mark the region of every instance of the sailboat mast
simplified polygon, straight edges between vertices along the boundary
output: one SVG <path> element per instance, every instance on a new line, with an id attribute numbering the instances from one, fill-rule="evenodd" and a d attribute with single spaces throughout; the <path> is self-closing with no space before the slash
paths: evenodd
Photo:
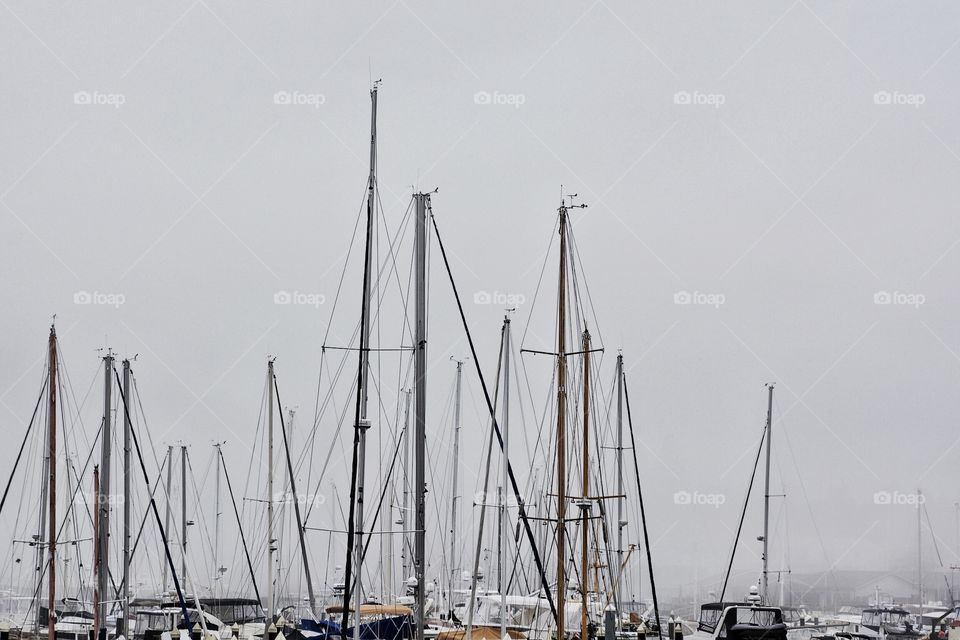
<path id="1" fill-rule="evenodd" d="M 273 581 L 274 547 L 273 523 L 274 519 L 273 461 L 273 425 L 274 403 L 274 390 L 273 383 L 274 361 L 272 357 L 268 359 L 267 382 L 267 437 L 268 441 L 267 446 L 267 541 L 267 625 L 271 625 L 274 612 L 274 585 Z"/>
<path id="2" fill-rule="evenodd" d="M 164 524 L 164 531 L 170 532 L 171 506 L 172 476 L 172 464 L 173 446 L 168 444 L 166 459 L 166 477 L 165 488 L 166 504 Z M 166 593 L 168 582 L 168 564 L 165 559 L 161 559 L 162 579 L 162 591 Z"/>
<path id="3" fill-rule="evenodd" d="M 558 293 L 558 345 L 557 354 L 558 360 L 557 383 L 557 594 L 558 601 L 557 640 L 565 640 L 565 612 L 566 590 L 565 563 L 566 473 L 566 352 L 566 239 L 567 209 L 563 203 L 559 210 L 560 255 Z"/>
<path id="4" fill-rule="evenodd" d="M 614 593 L 616 607 L 618 612 L 617 623 L 619 628 L 622 617 L 622 580 L 624 568 L 623 547 L 623 532 L 625 525 L 623 510 L 624 504 L 623 459 L 623 355 L 618 354 L 617 361 L 617 411 L 616 415 L 617 425 L 617 509 L 617 561 L 618 573 Z"/>
<path id="5" fill-rule="evenodd" d="M 214 558 L 215 579 L 216 583 L 215 588 L 215 596 L 220 596 L 220 582 L 223 574 L 220 570 L 219 549 L 221 534 L 221 482 L 220 478 L 222 471 L 222 464 L 220 450 L 221 443 L 217 441 L 214 445 L 216 451 L 215 496 L 215 529 L 213 550 Z"/>
<path id="6" fill-rule="evenodd" d="M 358 599 L 362 598 L 362 565 L 363 551 L 366 438 L 370 425 L 368 414 L 369 357 L 369 342 L 371 319 L 370 309 L 372 264 L 373 256 L 372 246 L 375 214 L 376 170 L 377 157 L 376 136 L 377 85 L 375 84 L 371 92 L 371 101 L 372 105 L 371 120 L 370 169 L 368 180 L 367 209 L 367 232 L 366 237 L 369 248 L 365 253 L 365 274 L 363 300 L 365 307 L 362 332 L 365 337 L 365 344 L 361 344 L 361 395 L 359 431 L 359 456 L 357 472 L 357 499 L 355 542 L 356 588 Z M 355 613 L 354 636 L 355 640 L 359 640 L 360 614 L 358 606 Z"/>
<path id="7" fill-rule="evenodd" d="M 503 579 L 507 574 L 507 562 L 503 547 L 503 541 L 508 540 L 508 526 L 506 508 L 506 496 L 505 489 L 509 480 L 508 472 L 509 434 L 509 400 L 510 378 L 511 324 L 510 316 L 506 315 L 504 319 L 504 399 L 502 413 L 502 437 L 503 441 L 502 462 L 502 489 L 498 487 L 498 498 L 500 503 L 499 558 L 498 587 L 500 594 L 500 636 L 501 640 L 508 637 L 506 628 L 507 618 L 507 595 Z"/>
<path id="8" fill-rule="evenodd" d="M 187 449 L 186 445 L 181 445 L 181 540 L 181 579 L 186 589 L 187 575 L 187 529 L 188 525 L 187 518 L 187 484 L 186 479 L 187 475 L 186 471 L 187 467 Z"/>
<path id="9" fill-rule="evenodd" d="M 406 581 L 410 576 L 409 570 L 410 548 L 408 537 L 408 523 L 410 483 L 409 479 L 410 469 L 409 464 L 410 436 L 409 429 L 410 407 L 412 393 L 409 389 L 405 391 L 405 414 L 403 430 L 403 487 L 401 513 L 399 520 L 401 525 L 401 555 L 402 573 L 401 580 Z"/>
<path id="10" fill-rule="evenodd" d="M 130 464 L 131 446 L 130 438 L 132 427 L 129 411 L 124 410 L 124 437 L 123 468 L 124 472 L 123 485 L 124 506 L 123 512 L 123 591 L 121 595 L 123 607 L 122 632 L 126 637 L 130 637 L 130 633 L 127 628 L 129 619 L 130 588 L 129 584 L 131 555 L 130 548 L 131 494 Z M 125 405 L 126 399 L 131 398 L 130 377 L 130 359 L 123 359 L 123 396 Z"/>
<path id="11" fill-rule="evenodd" d="M 425 425 L 426 411 L 426 330 L 426 265 L 427 219 L 430 198 L 429 194 L 420 193 L 415 195 L 416 204 L 415 221 L 415 424 L 415 499 L 416 503 L 414 561 L 416 584 L 416 640 L 424 640 L 425 610 L 425 558 L 426 496 L 425 481 L 426 429 Z"/>
<path id="12" fill-rule="evenodd" d="M 457 360 L 454 414 L 454 433 L 453 456 L 451 473 L 452 478 L 450 541 L 448 603 L 449 619 L 453 619 L 455 577 L 457 569 L 456 546 L 458 489 L 459 471 L 459 445 L 461 426 L 461 408 L 462 370 L 463 360 Z"/>
<path id="13" fill-rule="evenodd" d="M 110 487 L 110 477 L 112 446 L 112 419 L 113 355 L 109 350 L 104 359 L 104 399 L 101 441 L 101 454 L 99 492 L 97 499 L 98 535 L 96 545 L 100 565 L 97 575 L 97 588 L 101 601 L 94 613 L 100 629 L 106 629 L 107 606 L 104 602 L 109 586 L 109 558 L 108 547 L 109 543 Z"/>
<path id="14" fill-rule="evenodd" d="M 762 600 L 763 604 L 769 604 L 768 584 L 769 574 L 768 568 L 769 556 L 769 519 L 770 493 L 771 447 L 772 433 L 772 410 L 774 386 L 772 382 L 768 386 L 768 406 L 766 426 L 766 449 L 764 507 L 762 568 Z"/>
<path id="15" fill-rule="evenodd" d="M 917 556 L 918 562 L 917 566 L 918 584 L 918 597 L 919 611 L 918 620 L 919 630 L 922 631 L 923 611 L 923 587 L 922 556 L 922 526 L 921 511 L 923 507 L 922 492 L 918 487 L 917 492 L 918 499 L 917 502 L 917 519 L 918 527 L 917 531 L 918 535 Z"/>
<path id="16" fill-rule="evenodd" d="M 100 630 L 105 628 L 100 616 L 101 602 L 104 594 L 100 589 L 100 577 L 103 573 L 101 565 L 101 548 L 99 544 L 99 538 L 101 531 L 101 520 L 98 515 L 93 524 L 94 552 L 94 582 L 93 607 L 95 613 L 93 623 L 93 640 L 100 640 Z M 94 464 L 93 477 L 93 492 L 95 513 L 99 514 L 104 497 L 101 495 L 99 466 Z"/>
<path id="17" fill-rule="evenodd" d="M 351 472 L 351 483 L 348 525 L 347 556 L 344 577 L 345 588 L 343 608 L 342 626 L 345 633 L 349 619 L 350 609 L 349 604 L 356 583 L 357 600 L 362 600 L 362 578 L 365 442 L 370 423 L 367 417 L 367 387 L 368 381 L 370 309 L 376 182 L 376 125 L 378 81 L 371 90 L 371 130 L 366 223 L 359 345 L 359 363 Z M 354 639 L 359 640 L 360 614 L 357 606 L 354 619 Z"/>
<path id="18" fill-rule="evenodd" d="M 56 640 L 55 627 L 56 579 L 56 472 L 56 423 L 57 407 L 56 403 L 57 381 L 57 343 L 55 327 L 51 326 L 48 344 L 49 370 L 48 390 L 49 394 L 48 405 L 48 426 L 47 449 L 49 477 L 48 482 L 48 497 L 49 501 L 48 526 L 48 640 Z"/>
<path id="19" fill-rule="evenodd" d="M 580 639 L 588 638 L 588 620 L 587 615 L 588 593 L 588 574 L 589 530 L 590 507 L 589 488 L 590 481 L 589 474 L 589 424 L 590 340 L 590 333 L 585 330 L 582 337 L 583 363 L 583 441 L 582 478 L 581 527 L 581 631 Z"/>

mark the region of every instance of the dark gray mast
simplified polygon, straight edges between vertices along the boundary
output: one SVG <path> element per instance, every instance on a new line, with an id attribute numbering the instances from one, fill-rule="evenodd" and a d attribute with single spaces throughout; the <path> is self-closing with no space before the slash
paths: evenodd
<path id="1" fill-rule="evenodd" d="M 415 460 L 415 499 L 416 503 L 414 561 L 416 584 L 416 613 L 417 619 L 416 640 L 424 640 L 425 576 L 425 511 L 426 507 L 425 472 L 426 365 L 426 258 L 427 228 L 430 194 L 418 193 L 415 197 L 415 317 L 415 434 L 414 442 Z"/>
<path id="2" fill-rule="evenodd" d="M 125 636 L 130 637 L 128 628 L 130 592 L 129 581 L 130 576 L 129 572 L 131 559 L 130 550 L 131 493 L 130 481 L 130 462 L 131 446 L 130 437 L 132 428 L 129 411 L 124 411 L 124 435 L 123 468 L 124 475 L 123 482 L 124 486 L 123 493 L 124 498 L 123 517 L 123 590 L 121 596 L 123 606 L 122 610 L 123 614 L 121 631 Z M 131 398 L 130 377 L 130 359 L 123 359 L 123 396 L 124 400 Z"/>
<path id="3" fill-rule="evenodd" d="M 769 604 L 768 583 L 769 520 L 770 486 L 771 451 L 772 429 L 772 408 L 774 385 L 771 383 L 767 385 L 768 391 L 768 406 L 766 426 L 766 461 L 764 505 L 763 541 L 762 564 L 762 600 L 763 604 Z"/>
<path id="4" fill-rule="evenodd" d="M 97 589 L 100 599 L 99 605 L 94 614 L 101 630 L 106 630 L 107 605 L 105 601 L 109 588 L 109 536 L 111 477 L 112 419 L 113 355 L 109 350 L 104 359 L 104 399 L 101 441 L 101 452 L 99 494 L 97 504 L 98 531 L 97 550 L 100 563 L 97 578 Z"/>

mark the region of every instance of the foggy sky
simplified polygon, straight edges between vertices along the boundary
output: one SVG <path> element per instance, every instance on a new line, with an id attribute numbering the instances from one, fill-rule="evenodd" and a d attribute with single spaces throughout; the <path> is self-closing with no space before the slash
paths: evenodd
<path id="1" fill-rule="evenodd" d="M 0 7 L 0 66 L 5 90 L 0 101 L 0 300 L 2 432 L 6 441 L 19 441 L 39 391 L 48 327 L 53 313 L 75 393 L 93 392 L 83 409 L 88 431 L 99 423 L 99 347 L 132 358 L 157 444 L 187 443 L 206 461 L 212 441 L 226 440 L 225 455 L 244 473 L 258 419 L 266 356 L 275 354 L 284 403 L 306 419 L 313 415 L 322 345 L 367 177 L 370 81 L 380 78 L 379 173 L 385 220 L 394 233 L 412 189 L 439 190 L 432 200 L 487 375 L 493 374 L 503 304 L 473 304 L 478 291 L 522 297 L 514 318 L 518 337 L 526 324 L 563 189 L 590 206 L 571 217 L 605 349 L 603 384 L 609 387 L 617 348 L 625 356 L 655 557 L 667 584 L 689 584 L 724 567 L 766 410 L 765 382 L 776 382 L 774 481 L 780 525 L 771 561 L 798 570 L 912 568 L 917 553 L 916 510 L 907 505 L 877 504 L 877 493 L 902 496 L 922 489 L 945 563 L 960 558 L 955 518 L 960 370 L 960 305 L 951 293 L 960 258 L 958 93 L 960 9 L 952 3 L 871 2 L 657 3 L 286 3 L 271 6 L 203 0 L 144 4 L 5 2 Z M 436 251 L 431 268 L 431 420 L 440 424 L 453 374 L 449 358 L 468 354 Z M 466 385 L 477 402 L 465 410 L 465 450 L 478 450 L 486 432 L 472 363 Z M 755 502 L 746 523 L 739 570 L 759 571 L 760 504 Z M 359 315 L 355 253 L 338 322 L 345 339 Z M 536 308 L 528 347 L 550 347 L 550 297 Z M 274 304 L 281 290 L 324 296 L 318 306 Z M 721 506 L 677 504 L 676 493 L 724 495 Z M 75 304 L 83 293 L 118 296 L 123 304 Z M 541 412 L 550 380 L 539 377 L 533 393 Z M 4 483 L 16 450 L 0 450 Z M 333 431 L 324 426 L 316 450 L 325 452 Z M 930 532 L 924 531 L 924 556 L 934 566 Z M 466 475 L 464 493 L 475 492 L 475 475 Z"/>

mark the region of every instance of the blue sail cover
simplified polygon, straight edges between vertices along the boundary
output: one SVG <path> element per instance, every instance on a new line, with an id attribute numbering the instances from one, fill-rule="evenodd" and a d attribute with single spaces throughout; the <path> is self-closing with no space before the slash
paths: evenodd
<path id="1" fill-rule="evenodd" d="M 359 628 L 359 640 L 410 640 L 413 636 L 412 618 L 408 616 L 398 616 L 396 617 L 385 618 L 369 623 L 361 624 Z M 353 628 L 348 628 L 344 638 L 354 638 Z"/>
<path id="2" fill-rule="evenodd" d="M 411 640 L 413 636 L 413 625 L 411 616 L 397 616 L 378 620 L 373 622 L 361 624 L 359 628 L 359 640 Z M 327 637 L 341 636 L 341 627 L 332 620 L 317 621 L 310 619 L 302 619 L 300 629 L 315 632 Z M 354 636 L 354 630 L 351 626 L 342 637 L 346 640 L 352 640 Z"/>

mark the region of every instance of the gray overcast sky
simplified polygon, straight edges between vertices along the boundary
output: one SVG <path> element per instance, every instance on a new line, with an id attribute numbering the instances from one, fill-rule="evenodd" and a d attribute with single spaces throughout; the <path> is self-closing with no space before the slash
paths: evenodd
<path id="1" fill-rule="evenodd" d="M 285 403 L 312 414 L 322 341 L 366 180 L 370 81 L 380 77 L 380 181 L 387 225 L 395 230 L 414 186 L 440 189 L 433 202 L 487 369 L 492 371 L 503 304 L 472 304 L 474 292 L 518 294 L 531 302 L 563 186 L 591 206 L 572 217 L 605 344 L 609 385 L 614 349 L 622 347 L 629 371 L 658 563 L 707 575 L 721 570 L 765 413 L 764 382 L 777 381 L 776 483 L 787 492 L 793 569 L 909 566 L 916 554 L 915 512 L 907 506 L 875 504 L 875 492 L 923 493 L 947 562 L 959 558 L 954 521 L 960 410 L 960 304 L 951 293 L 960 258 L 960 220 L 955 214 L 960 172 L 957 73 L 960 68 L 960 7 L 950 2 L 580 3 L 243 3 L 179 0 L 162 3 L 40 3 L 5 0 L 0 5 L 0 238 L 2 435 L 18 439 L 37 394 L 50 315 L 54 313 L 77 395 L 93 384 L 101 346 L 141 356 L 136 366 L 150 423 L 165 443 L 184 440 L 202 452 L 215 439 L 227 439 L 230 459 L 245 465 L 249 453 L 228 443 L 253 438 L 267 354 L 275 354 Z M 449 355 L 464 355 L 446 283 L 434 268 L 432 337 L 433 387 L 442 395 L 450 386 Z M 273 304 L 278 290 L 325 295 L 321 307 Z M 674 503 L 677 491 L 726 495 L 721 508 Z M 123 305 L 95 304 L 74 304 L 77 292 L 123 295 Z M 88 430 L 97 425 L 99 381 L 83 411 Z M 470 443 L 481 442 L 481 423 L 474 410 Z M 0 451 L 0 469 L 9 469 L 14 450 Z M 758 561 L 745 551 L 742 568 L 755 571 Z M 356 321 L 352 304 L 341 311 L 348 326 Z M 359 287 L 355 271 L 348 271 L 347 288 Z M 747 540 L 760 533 L 752 516 Z"/>

